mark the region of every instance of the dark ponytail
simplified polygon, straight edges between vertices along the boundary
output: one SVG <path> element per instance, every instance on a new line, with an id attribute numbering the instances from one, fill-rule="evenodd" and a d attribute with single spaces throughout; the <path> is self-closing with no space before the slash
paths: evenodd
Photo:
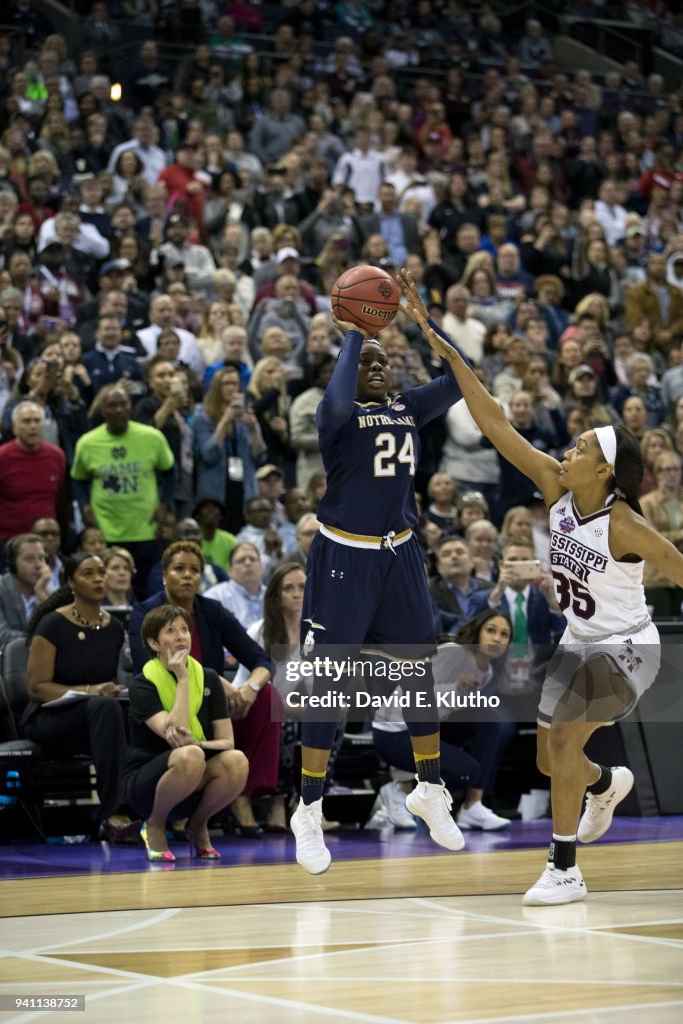
<path id="1" fill-rule="evenodd" d="M 639 500 L 639 495 L 644 472 L 644 463 L 640 445 L 635 436 L 623 426 L 614 426 L 617 443 L 617 449 L 614 467 L 614 492 L 617 497 L 625 501 L 634 512 L 643 515 Z"/>

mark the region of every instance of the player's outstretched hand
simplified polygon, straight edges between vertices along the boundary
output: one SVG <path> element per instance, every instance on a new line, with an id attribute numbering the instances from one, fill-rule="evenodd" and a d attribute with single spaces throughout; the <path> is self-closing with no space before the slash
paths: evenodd
<path id="1" fill-rule="evenodd" d="M 343 335 L 352 330 L 359 332 L 366 340 L 370 337 L 370 333 L 366 329 L 348 321 L 342 321 L 333 316 L 333 321 L 338 331 Z"/>
<path id="2" fill-rule="evenodd" d="M 419 315 L 426 323 L 429 314 L 409 271 L 404 268 L 402 268 L 399 274 L 395 275 L 395 279 L 401 290 L 406 301 L 402 304 L 401 308 L 412 321 L 417 324 Z"/>
<path id="3" fill-rule="evenodd" d="M 443 358 L 448 359 L 454 355 L 454 350 L 445 340 L 430 327 L 425 316 L 418 310 L 414 310 L 414 315 L 410 318 L 420 327 L 434 354 L 439 358 Z"/>

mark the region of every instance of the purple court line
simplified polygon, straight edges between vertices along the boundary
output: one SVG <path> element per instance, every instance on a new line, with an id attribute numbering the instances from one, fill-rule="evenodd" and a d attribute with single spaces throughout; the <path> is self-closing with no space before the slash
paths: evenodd
<path id="1" fill-rule="evenodd" d="M 157 866 L 146 863 L 142 847 L 111 847 L 106 843 L 64 844 L 30 844 L 0 845 L 0 880 L 97 874 L 112 874 L 144 871 Z M 378 859 L 443 855 L 452 856 L 435 845 L 424 831 L 410 832 L 387 830 L 344 830 L 326 834 L 326 841 L 334 860 Z M 211 870 L 235 866 L 257 866 L 294 863 L 294 840 L 289 836 L 267 836 L 261 839 L 212 836 L 212 842 L 222 854 L 221 863 L 202 862 L 190 856 L 189 845 L 176 841 L 170 845 L 177 857 L 174 870 L 200 867 Z M 550 832 L 550 820 L 538 820 L 529 822 L 513 821 L 509 830 L 493 833 L 467 832 L 464 854 L 540 848 L 547 844 Z M 645 818 L 615 818 L 611 829 L 601 842 L 607 844 L 683 841 L 683 816 Z"/>

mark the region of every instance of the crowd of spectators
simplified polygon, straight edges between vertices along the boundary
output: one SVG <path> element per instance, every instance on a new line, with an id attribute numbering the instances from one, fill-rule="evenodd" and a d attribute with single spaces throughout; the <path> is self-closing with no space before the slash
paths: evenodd
<path id="1" fill-rule="evenodd" d="M 63 558 L 75 550 L 105 553 L 110 603 L 162 602 L 162 551 L 172 541 L 199 543 L 203 556 L 196 600 L 217 601 L 248 629 L 262 618 L 265 584 L 283 557 L 305 569 L 325 481 L 314 416 L 339 350 L 328 298 L 337 275 L 356 263 L 409 269 L 432 315 L 460 344 L 519 432 L 540 449 L 558 455 L 587 427 L 623 422 L 641 442 L 646 465 L 643 513 L 675 543 L 683 545 L 683 92 L 630 62 L 603 75 L 560 66 L 541 23 L 531 19 L 510 39 L 503 13 L 437 0 L 337 3 L 300 0 L 276 7 L 206 1 L 172 10 L 152 1 L 85 4 L 81 43 L 71 47 L 29 0 L 16 0 L 1 17 L 0 48 L 0 541 L 0 645 L 25 632 L 36 606 L 58 588 Z M 532 484 L 488 446 L 462 402 L 424 430 L 416 479 L 438 631 L 450 636 L 482 608 L 501 606 L 513 621 L 520 606 L 512 562 L 539 557 L 543 574 L 523 592 L 547 643 L 558 635 L 542 510 Z M 381 336 L 390 360 L 393 395 L 441 373 L 415 328 L 400 314 Z M 680 592 L 648 576 L 648 598 L 658 614 L 680 614 Z M 146 37 L 131 49 L 125 38 L 126 18 Z M 133 661 L 141 655 L 140 638 L 131 634 Z"/>

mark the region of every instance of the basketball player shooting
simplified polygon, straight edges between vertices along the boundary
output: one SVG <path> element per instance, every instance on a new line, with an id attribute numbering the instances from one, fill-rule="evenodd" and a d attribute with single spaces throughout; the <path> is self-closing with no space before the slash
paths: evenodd
<path id="1" fill-rule="evenodd" d="M 678 586 L 683 586 L 683 555 L 666 539 L 654 531 L 642 517 L 638 497 L 644 466 L 638 442 L 625 428 L 607 426 L 583 432 L 561 462 L 533 448 L 514 428 L 457 350 L 428 323 L 417 301 L 410 277 L 404 269 L 402 276 L 408 297 L 406 314 L 421 327 L 434 353 L 449 363 L 475 422 L 501 455 L 537 484 L 550 511 L 551 563 L 558 601 L 568 623 L 542 687 L 538 716 L 537 761 L 539 769 L 551 779 L 553 830 L 547 867 L 522 900 L 527 906 L 564 904 L 585 899 L 587 890 L 576 860 L 576 842 L 590 843 L 600 838 L 609 829 L 615 808 L 633 786 L 633 775 L 627 767 L 603 768 L 586 757 L 583 749 L 592 732 L 627 715 L 656 677 L 660 660 L 659 634 L 647 611 L 642 581 L 645 558 Z M 584 794 L 587 804 L 579 821 Z"/>
<path id="2" fill-rule="evenodd" d="M 381 344 L 352 322 L 335 321 L 344 338 L 338 362 L 317 412 L 320 447 L 327 476 L 327 490 L 317 514 L 322 525 L 310 550 L 302 616 L 301 647 L 308 655 L 319 645 L 349 645 L 385 652 L 388 645 L 408 643 L 426 652 L 420 690 L 433 693 L 433 679 L 429 657 L 436 647 L 430 599 L 419 544 L 413 533 L 419 523 L 413 483 L 419 452 L 419 429 L 462 397 L 447 362 L 442 376 L 390 399 L 388 358 Z M 302 799 L 291 820 L 298 863 L 313 875 L 325 872 L 332 861 L 321 830 L 323 790 L 330 751 L 338 723 L 332 714 L 323 720 L 308 708 L 302 726 Z M 404 711 L 413 747 L 418 785 L 405 801 L 410 811 L 424 819 L 435 842 L 452 851 L 461 850 L 465 842 L 450 812 L 452 800 L 440 777 L 440 726 L 435 708 L 414 720 Z M 313 696 L 328 694 L 333 688 L 329 680 L 315 679 Z M 428 314 L 415 290 L 411 303 L 425 319 Z"/>

